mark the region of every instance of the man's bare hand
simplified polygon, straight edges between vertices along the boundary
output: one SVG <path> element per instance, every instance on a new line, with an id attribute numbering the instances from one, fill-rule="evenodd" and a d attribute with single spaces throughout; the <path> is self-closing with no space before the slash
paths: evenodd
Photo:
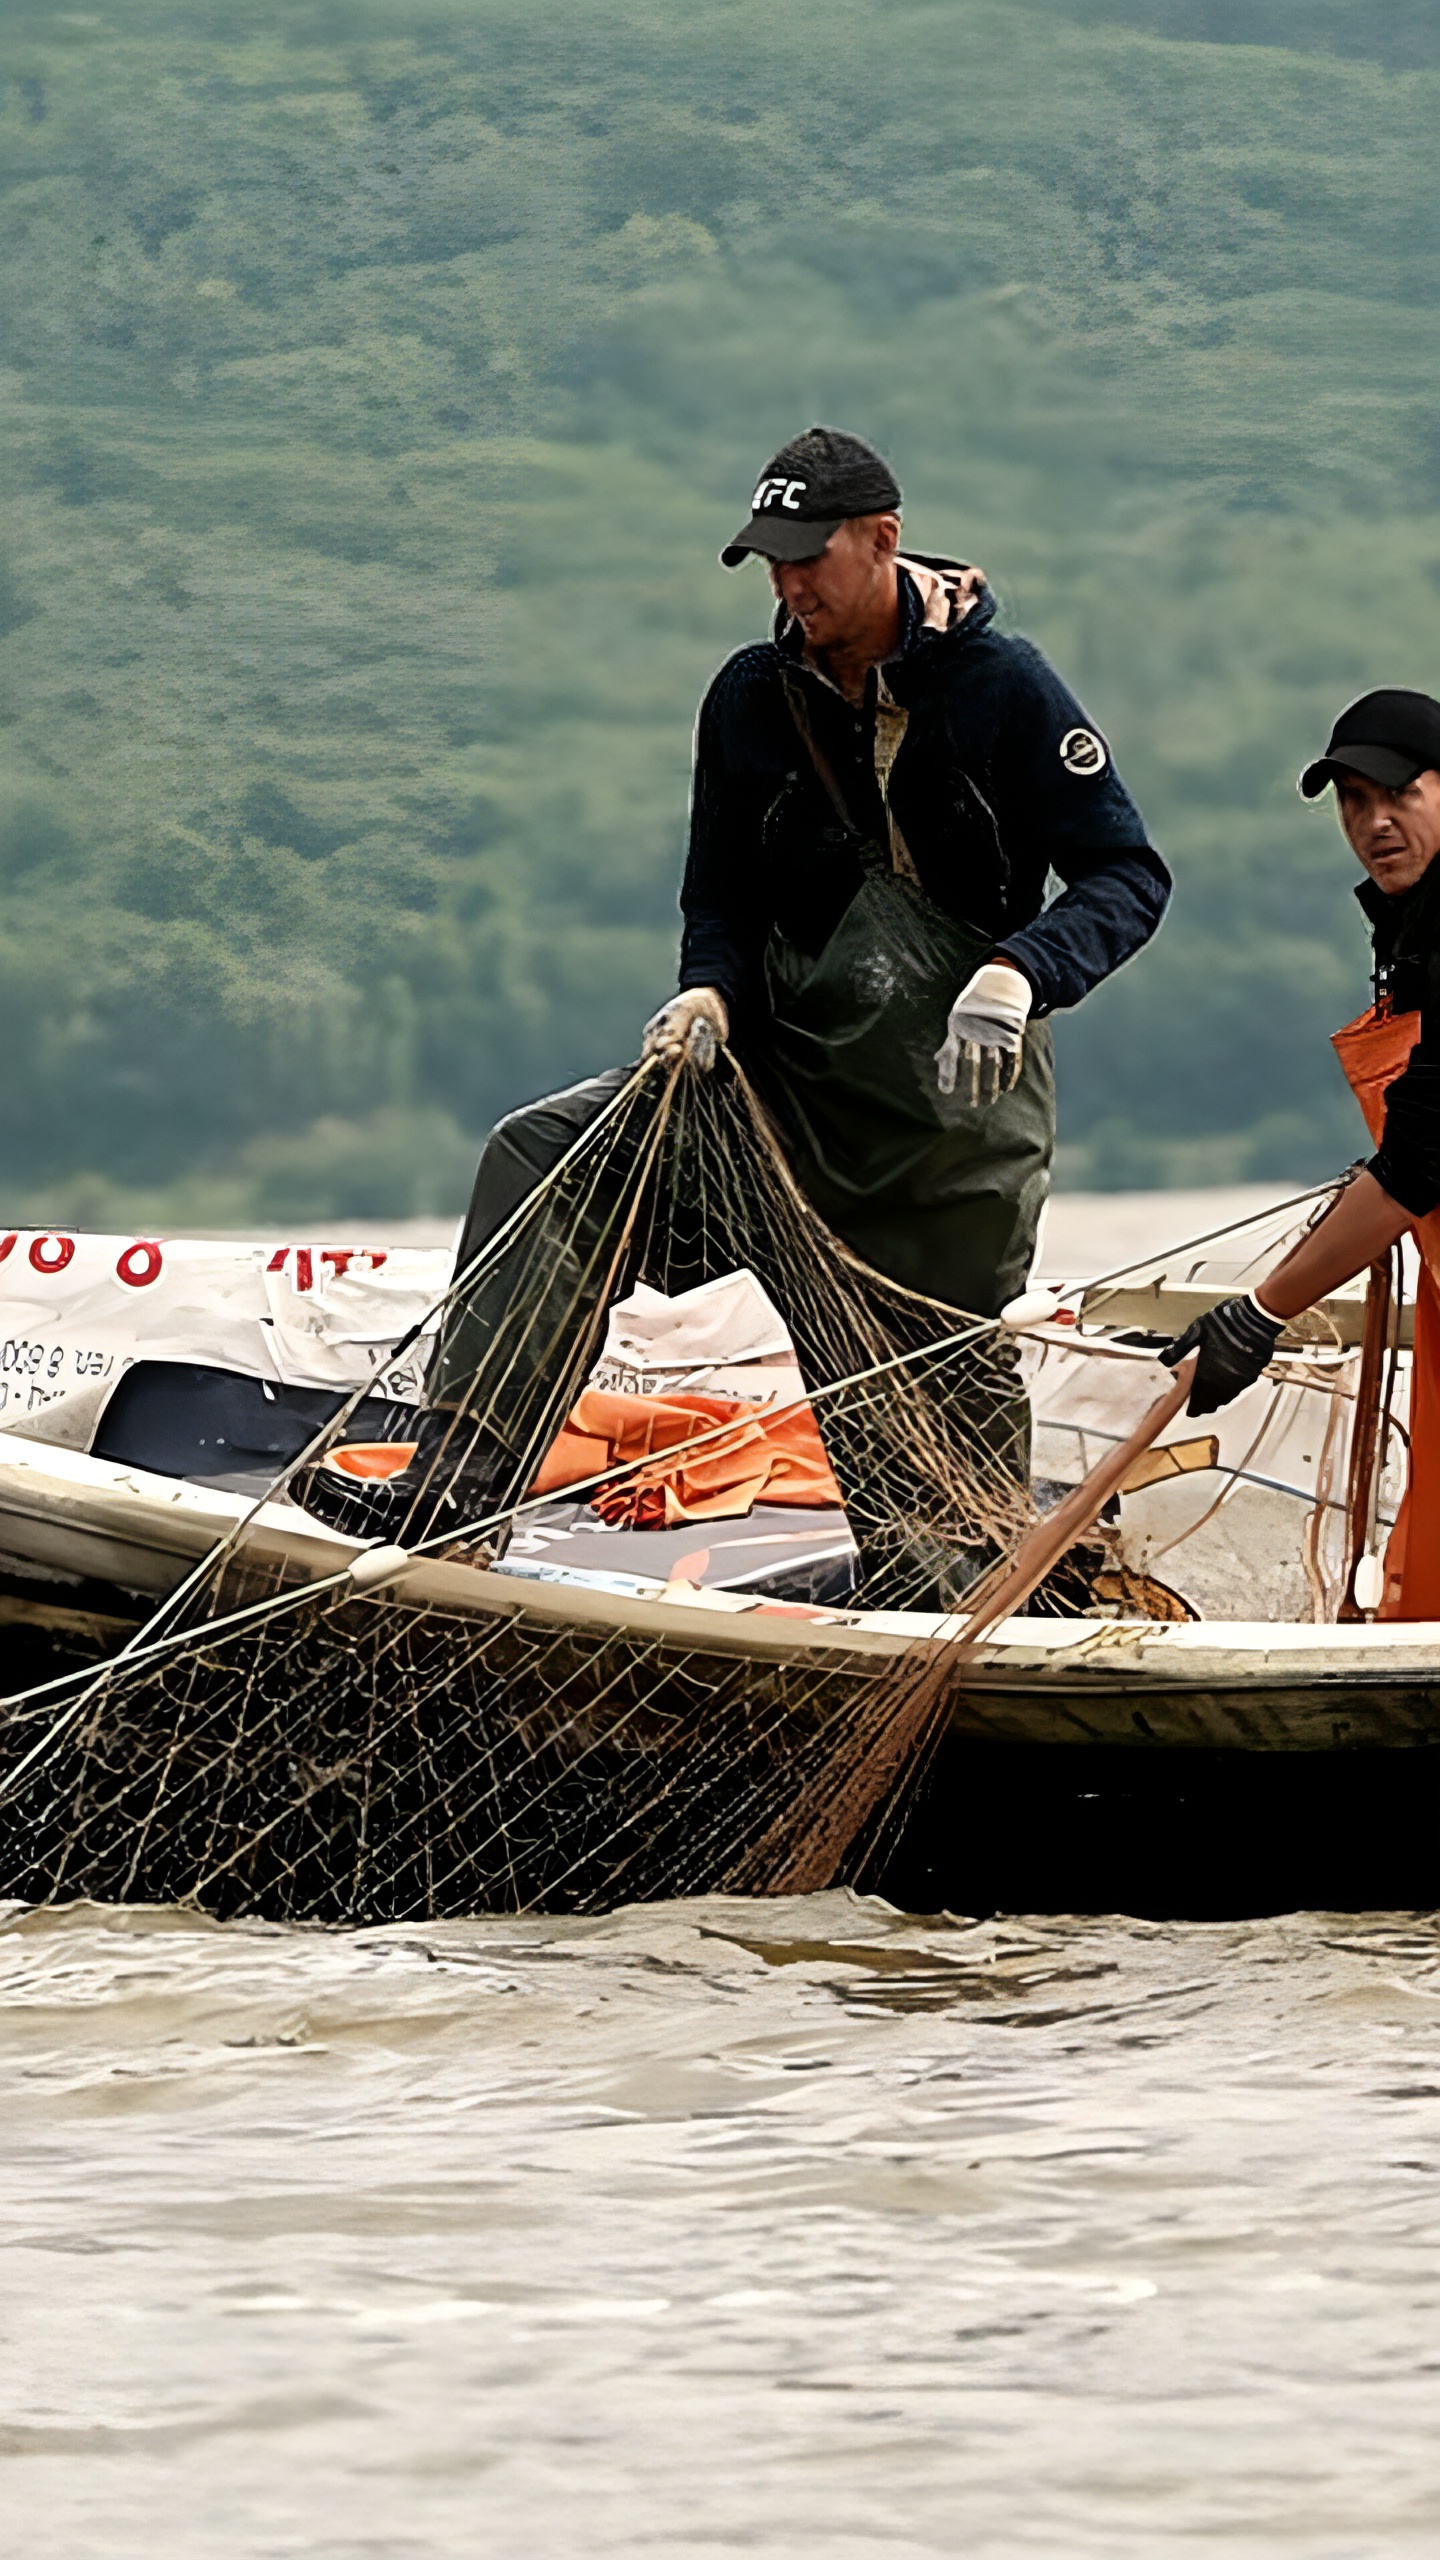
<path id="1" fill-rule="evenodd" d="M 926 627 L 941 631 L 955 627 L 964 620 L 985 590 L 987 583 L 983 569 L 970 565 L 942 574 L 902 554 L 898 556 L 898 565 L 903 568 L 920 595 Z"/>
<path id="2" fill-rule="evenodd" d="M 707 986 L 682 991 L 658 1011 L 645 1026 L 641 1056 L 659 1055 L 672 1064 L 682 1056 L 703 1072 L 713 1069 L 719 1048 L 727 1040 L 729 1029 L 728 1008 L 719 990 Z"/>

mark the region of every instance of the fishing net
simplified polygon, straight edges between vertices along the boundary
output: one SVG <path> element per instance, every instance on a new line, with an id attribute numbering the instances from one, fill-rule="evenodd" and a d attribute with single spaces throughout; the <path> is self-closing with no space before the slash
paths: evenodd
<path id="1" fill-rule="evenodd" d="M 347 1543 L 322 1560 L 287 1553 L 273 1502 L 122 1655 L 87 1680 L 11 1701 L 0 1736 L 0 1893 L 190 1902 L 217 1914 L 360 1923 L 525 1908 L 588 1909 L 643 1895 L 808 1888 L 846 1875 L 875 1853 L 945 1716 L 945 1645 L 900 1637 L 864 1613 L 948 1608 L 1010 1552 L 1029 1523 L 1028 1413 L 1011 1336 L 892 1285 L 846 1252 L 805 1203 L 744 1076 L 726 1059 L 714 1074 L 641 1068 L 459 1278 L 442 1307 L 431 1376 L 445 1379 L 446 1405 L 422 1417 L 418 1455 L 386 1492 L 385 1537 L 429 1562 L 406 1582 L 358 1590 Z M 858 1584 L 845 1611 L 668 1608 L 506 1571 L 506 1544 L 537 1500 L 530 1490 L 594 1364 L 610 1307 L 640 1283 L 671 1297 L 740 1269 L 752 1273 L 783 1317 L 858 1549 Z M 348 1426 L 344 1410 L 294 1474 L 302 1501 Z M 395 1434 L 417 1436 L 414 1410 L 395 1405 Z"/>

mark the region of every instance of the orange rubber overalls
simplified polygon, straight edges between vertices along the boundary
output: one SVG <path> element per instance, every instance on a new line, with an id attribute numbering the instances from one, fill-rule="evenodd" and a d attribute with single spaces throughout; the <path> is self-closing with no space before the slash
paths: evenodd
<path id="1" fill-rule="evenodd" d="M 1439 1208 L 1413 1224 L 1422 1261 L 1414 1319 L 1414 1345 L 1409 1422 L 1410 1448 L 1407 1488 L 1384 1556 L 1385 1590 L 1377 1616 L 1384 1620 L 1440 1620 L 1440 1212 Z M 1381 1016 L 1372 1008 L 1332 1036 L 1337 1056 L 1377 1146 L 1382 1138 L 1386 1092 L 1403 1070 L 1420 1035 L 1420 1011 Z"/>

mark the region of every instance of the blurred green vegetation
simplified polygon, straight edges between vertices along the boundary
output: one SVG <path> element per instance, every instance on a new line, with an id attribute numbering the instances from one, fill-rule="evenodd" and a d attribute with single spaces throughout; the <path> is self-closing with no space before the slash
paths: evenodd
<path id="1" fill-rule="evenodd" d="M 714 665 L 767 619 L 760 572 L 725 577 L 714 559 L 771 447 L 815 416 L 857 427 L 885 447 L 906 486 L 909 538 L 976 558 L 1103 723 L 1181 887 L 1162 941 L 1061 1027 L 1066 1175 L 1108 1185 L 1312 1175 L 1361 1143 L 1325 1035 L 1365 1000 L 1365 949 L 1344 847 L 1292 784 L 1339 703 L 1372 682 L 1440 687 L 1439 11 L 1403 0 L 1112 0 L 568 0 L 137 0 L 80 14 L 2 0 L 4 526 L 0 526 L 0 1175 L 10 1216 L 266 1218 L 420 1214 L 461 1204 L 477 1138 L 500 1108 L 635 1051 L 638 1025 L 671 985 L 691 719 Z"/>

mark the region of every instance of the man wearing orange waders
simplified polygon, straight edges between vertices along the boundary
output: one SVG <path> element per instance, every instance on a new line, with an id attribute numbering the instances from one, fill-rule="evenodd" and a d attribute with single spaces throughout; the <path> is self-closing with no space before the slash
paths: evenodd
<path id="1" fill-rule="evenodd" d="M 1192 1350 L 1200 1354 L 1188 1411 L 1211 1412 L 1254 1383 L 1269 1362 L 1283 1324 L 1366 1268 L 1411 1228 L 1422 1256 L 1415 1320 L 1408 1488 L 1386 1553 L 1382 1619 L 1440 1619 L 1440 863 L 1440 701 L 1410 690 L 1383 690 L 1364 695 L 1337 719 L 1325 755 L 1306 768 L 1298 787 L 1311 800 L 1333 784 L 1341 827 L 1368 877 L 1356 894 L 1373 928 L 1376 996 L 1372 1008 L 1333 1036 L 1337 1053 L 1378 1150 L 1323 1218 L 1254 1290 L 1220 1305 L 1193 1324 L 1160 1357 L 1173 1367 Z"/>

